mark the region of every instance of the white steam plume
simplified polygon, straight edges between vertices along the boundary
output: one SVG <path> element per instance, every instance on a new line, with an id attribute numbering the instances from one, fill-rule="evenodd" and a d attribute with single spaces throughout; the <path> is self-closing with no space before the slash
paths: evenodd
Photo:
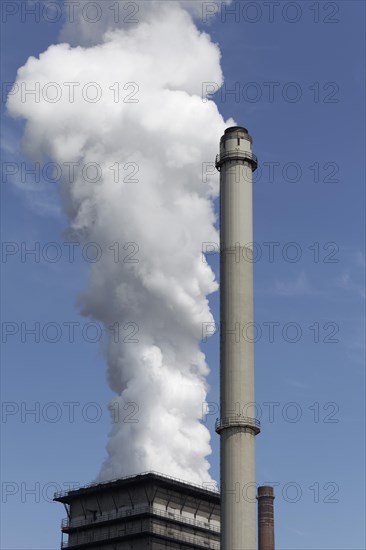
<path id="1" fill-rule="evenodd" d="M 66 176 L 61 186 L 61 194 L 71 229 L 78 239 L 96 242 L 103 250 L 102 258 L 92 266 L 88 287 L 79 299 L 82 313 L 108 326 L 131 327 L 110 336 L 107 352 L 110 385 L 120 405 L 121 422 L 114 422 L 107 448 L 108 455 L 97 479 L 102 480 L 154 470 L 196 483 L 210 480 L 207 456 L 211 453 L 209 430 L 199 422 L 207 391 L 206 379 L 208 368 L 200 348 L 202 323 L 212 320 L 206 296 L 217 289 L 213 272 L 201 258 L 202 242 L 218 242 L 212 198 L 217 194 L 217 175 L 209 176 L 207 182 L 202 180 L 202 163 L 213 161 L 217 148 L 217 141 L 226 126 L 213 101 L 201 101 L 202 82 L 222 83 L 219 51 L 207 34 L 199 32 L 182 2 L 145 3 L 149 8 L 136 24 L 119 28 L 95 26 L 94 45 L 73 47 L 66 43 L 50 46 L 38 59 L 31 57 L 17 73 L 18 90 L 40 86 L 40 102 L 31 94 L 23 102 L 21 93 L 12 93 L 8 99 L 9 114 L 26 120 L 23 144 L 25 153 L 32 158 L 50 160 L 61 165 L 75 163 L 75 177 Z M 82 169 L 88 163 L 98 163 L 102 176 L 92 183 L 92 170 L 86 179 Z M 128 163 L 137 173 L 129 178 L 124 168 L 116 178 L 116 163 Z M 97 102 L 90 102 L 99 89 L 86 86 L 91 82 L 97 83 L 103 93 Z M 120 242 L 118 263 L 110 247 Z M 132 242 L 139 248 L 123 250 L 123 244 Z M 123 342 L 137 326 L 138 332 L 129 338 L 139 342 Z M 120 261 L 129 254 L 134 263 Z M 136 403 L 135 409 L 123 409 L 129 403 Z M 124 422 L 127 412 L 135 422 Z M 114 418 L 116 407 L 111 405 Z"/>
<path id="2" fill-rule="evenodd" d="M 89 0 L 80 0 L 76 3 L 70 3 L 67 10 L 66 22 L 61 33 L 61 41 L 65 41 L 73 45 L 81 45 L 88 46 L 98 44 L 105 31 L 123 27 L 132 27 L 142 22 L 151 20 L 165 10 L 170 10 L 174 5 L 186 10 L 193 15 L 205 22 L 210 23 L 223 5 L 232 3 L 232 0 L 224 0 L 219 3 L 202 0 L 103 0 L 95 3 L 94 7 Z"/>

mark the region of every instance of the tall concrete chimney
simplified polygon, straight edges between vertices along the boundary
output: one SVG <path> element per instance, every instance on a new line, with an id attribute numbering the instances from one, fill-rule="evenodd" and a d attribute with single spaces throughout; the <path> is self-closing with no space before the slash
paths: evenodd
<path id="1" fill-rule="evenodd" d="M 274 499 L 273 488 L 270 486 L 262 486 L 258 488 L 258 497 L 257 495 L 258 503 L 258 550 L 275 550 L 274 525 Z"/>
<path id="2" fill-rule="evenodd" d="M 221 550 L 256 550 L 256 497 L 255 474 L 255 436 L 260 432 L 260 423 L 255 419 L 254 394 L 253 293 L 253 233 L 252 210 L 252 173 L 257 167 L 257 159 L 252 153 L 252 139 L 247 130 L 241 127 L 231 127 L 226 130 L 220 141 L 220 153 L 216 159 L 216 166 L 220 173 L 220 216 L 221 220 L 220 289 L 221 324 L 220 349 L 220 375 L 221 379 L 220 416 L 216 423 L 216 431 L 220 434 L 221 490 Z"/>

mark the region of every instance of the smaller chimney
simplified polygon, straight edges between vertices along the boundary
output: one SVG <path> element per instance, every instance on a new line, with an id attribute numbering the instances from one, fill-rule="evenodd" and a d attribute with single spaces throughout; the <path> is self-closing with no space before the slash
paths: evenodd
<path id="1" fill-rule="evenodd" d="M 258 502 L 258 550 L 275 550 L 274 529 L 274 498 L 273 487 L 269 486 L 260 486 L 258 489 L 258 494 L 257 498 Z"/>

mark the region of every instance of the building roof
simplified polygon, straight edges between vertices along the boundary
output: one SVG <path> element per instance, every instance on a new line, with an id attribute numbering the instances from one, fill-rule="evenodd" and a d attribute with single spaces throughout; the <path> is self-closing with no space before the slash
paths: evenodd
<path id="1" fill-rule="evenodd" d="M 100 483 L 93 483 L 77 489 L 55 493 L 54 500 L 63 503 L 69 504 L 73 501 L 81 497 L 103 492 L 113 489 L 128 488 L 129 486 L 144 485 L 151 483 L 157 484 L 161 487 L 165 487 L 171 489 L 175 489 L 179 492 L 209 500 L 214 501 L 218 504 L 220 503 L 220 493 L 208 482 L 206 487 L 203 482 L 202 486 L 194 484 L 156 472 L 146 472 L 136 475 L 122 478 Z"/>

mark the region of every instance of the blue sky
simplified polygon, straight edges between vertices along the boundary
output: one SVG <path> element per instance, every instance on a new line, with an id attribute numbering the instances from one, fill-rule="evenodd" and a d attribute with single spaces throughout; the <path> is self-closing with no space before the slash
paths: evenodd
<path id="1" fill-rule="evenodd" d="M 364 133 L 364 2 L 308 2 L 294 3 L 297 12 L 281 1 L 271 22 L 265 2 L 258 13 L 241 1 L 238 19 L 219 12 L 215 19 L 197 22 L 220 46 L 227 94 L 220 92 L 213 96 L 224 118 L 232 117 L 250 130 L 262 170 L 254 184 L 254 238 L 261 256 L 255 264 L 255 319 L 260 332 L 255 347 L 256 399 L 262 414 L 262 432 L 257 439 L 257 481 L 275 483 L 276 542 L 278 550 L 362 550 L 365 546 L 363 527 L 364 500 L 364 285 Z M 59 523 L 64 514 L 61 506 L 50 501 L 54 490 L 66 488 L 69 481 L 83 486 L 95 477 L 103 460 L 110 423 L 106 404 L 111 397 L 101 345 L 83 340 L 78 331 L 75 342 L 34 343 L 30 337 L 23 344 L 18 335 L 9 337 L 2 350 L 3 399 L 8 413 L 2 419 L 3 536 L 2 547 L 7 550 L 54 549 L 59 547 Z M 79 259 L 74 263 L 22 262 L 19 254 L 2 263 L 2 320 L 32 323 L 76 321 L 85 324 L 77 309 L 76 298 L 87 278 L 87 265 Z M 8 242 L 63 242 L 66 222 L 60 210 L 57 188 L 31 192 L 2 181 L 2 240 Z M 59 25 L 10 17 L 3 27 L 3 81 L 13 82 L 17 70 L 31 54 L 36 56 L 57 40 Z M 10 160 L 18 148 L 23 124 L 3 116 L 2 161 Z M 218 403 L 218 336 L 201 345 L 211 369 L 209 401 Z M 218 479 L 218 438 L 214 432 L 214 413 L 206 419 L 212 433 L 212 476 Z M 25 414 L 24 408 L 34 405 L 44 411 L 39 417 Z M 68 402 L 77 402 L 74 422 L 70 422 Z M 218 320 L 218 293 L 210 297 L 213 310 Z M 275 323 L 273 342 L 269 336 L 269 323 Z M 209 259 L 217 274 L 217 256 Z M 53 414 L 61 412 L 60 420 L 52 422 Z M 239 98 L 227 92 L 239 90 Z"/>

